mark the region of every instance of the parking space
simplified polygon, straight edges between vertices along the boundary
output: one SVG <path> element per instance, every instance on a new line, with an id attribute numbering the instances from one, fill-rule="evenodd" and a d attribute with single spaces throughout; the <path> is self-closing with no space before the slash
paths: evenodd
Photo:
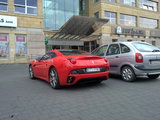
<path id="1" fill-rule="evenodd" d="M 122 81 L 120 77 L 112 77 L 107 81 L 105 81 L 100 84 L 90 84 L 77 86 L 63 87 L 62 89 L 56 90 L 52 89 L 49 84 L 39 79 L 30 80 L 28 76 L 28 64 L 4 64 L 0 66 L 0 120 L 160 120 L 160 79 L 152 80 L 145 78 L 140 78 L 136 81 L 131 83 Z"/>

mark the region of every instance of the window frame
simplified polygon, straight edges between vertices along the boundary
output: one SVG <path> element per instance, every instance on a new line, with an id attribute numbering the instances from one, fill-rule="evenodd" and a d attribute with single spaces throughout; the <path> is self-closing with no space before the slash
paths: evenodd
<path id="1" fill-rule="evenodd" d="M 137 17 L 133 15 L 124 14 L 120 14 L 120 24 L 125 26 L 129 26 L 136 27 L 137 25 Z M 127 24 L 125 23 L 130 22 L 131 20 L 131 24 Z M 122 15 L 123 17 L 125 19 L 122 19 Z M 126 19 L 129 17 L 131 19 Z M 134 19 L 133 18 L 135 18 L 135 22 Z M 124 25 L 123 23 L 124 21 Z M 123 22 L 122 23 L 122 21 L 123 21 Z"/>
<path id="2" fill-rule="evenodd" d="M 121 53 L 120 49 L 120 45 L 118 44 L 110 44 L 108 47 L 107 51 L 106 52 L 106 56 L 115 55 L 117 55 Z M 117 45 L 118 46 L 119 52 L 114 54 L 108 54 L 108 52 L 111 46 L 114 46 L 112 45 Z"/>
<path id="3" fill-rule="evenodd" d="M 23 14 L 33 15 L 37 15 L 38 13 L 38 9 L 37 4 L 38 4 L 37 0 L 36 1 L 36 8 L 35 6 L 31 6 L 27 5 L 27 0 L 23 0 L 25 1 L 25 4 L 24 5 L 20 4 L 15 4 L 14 2 L 14 13 Z M 25 11 L 24 13 L 22 12 L 20 12 L 16 11 L 16 7 L 24 7 Z M 36 9 L 36 13 L 34 14 L 28 13 L 28 8 Z M 14 1 L 15 3 L 15 0 Z"/>
<path id="4" fill-rule="evenodd" d="M 121 55 L 122 54 L 129 53 L 131 50 L 128 46 L 124 44 L 120 44 Z M 123 52 L 122 47 L 123 46 L 124 46 L 128 49 L 130 50 L 126 52 Z"/>
<path id="5" fill-rule="evenodd" d="M 108 19 L 109 19 L 108 25 L 109 24 L 115 25 L 113 24 L 117 24 L 117 13 L 115 12 L 105 11 L 105 18 Z M 115 16 L 115 18 L 112 17 L 112 14 L 116 15 Z M 110 21 L 115 20 L 113 21 L 116 22 L 112 24 L 112 22 Z M 107 13 L 109 13 L 109 17 L 108 18 Z"/>
<path id="6" fill-rule="evenodd" d="M 157 29 L 158 29 L 158 19 L 154 19 L 150 18 L 140 17 L 139 20 L 139 26 L 142 28 Z M 154 23 L 156 23 L 156 26 L 155 27 L 151 27 L 154 25 L 149 23 L 151 22 Z M 144 24 L 144 23 L 148 23 L 149 24 Z M 150 22 L 150 20 L 151 20 L 151 21 Z M 149 26 L 149 27 L 148 28 L 148 26 Z"/>
<path id="7" fill-rule="evenodd" d="M 108 48 L 108 45 L 104 45 L 98 48 L 93 51 L 92 52 L 93 55 L 102 56 L 104 56 Z M 99 54 L 97 54 L 100 49 L 102 49 L 105 48 L 106 49 L 103 55 Z"/>
<path id="8" fill-rule="evenodd" d="M 47 53 L 40 58 L 40 60 L 45 61 L 43 60 L 48 60 L 53 58 L 57 56 L 55 52 L 49 52 Z M 52 53 L 54 53 L 55 56 L 53 57 L 49 54 Z M 45 57 L 43 56 L 48 56 L 48 58 L 47 59 L 43 59 Z"/>
<path id="9" fill-rule="evenodd" d="M 158 5 L 159 3 L 155 1 L 145 0 L 140 0 L 139 3 L 139 8 L 150 11 L 157 12 L 158 12 Z M 150 9 L 152 6 L 153 9 L 152 10 Z"/>
<path id="10" fill-rule="evenodd" d="M 134 3 L 133 0 L 128 1 L 126 0 L 120 0 L 120 3 L 127 6 L 136 7 L 136 0 L 134 0 Z"/>

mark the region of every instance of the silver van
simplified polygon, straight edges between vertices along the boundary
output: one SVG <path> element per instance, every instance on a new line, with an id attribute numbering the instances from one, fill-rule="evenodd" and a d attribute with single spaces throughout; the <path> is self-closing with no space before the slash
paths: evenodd
<path id="1" fill-rule="evenodd" d="M 118 74 L 122 76 L 123 80 L 128 81 L 133 81 L 135 80 L 137 76 L 143 76 L 145 75 L 152 79 L 155 79 L 159 77 L 160 73 L 160 49 L 148 43 L 144 42 L 134 41 L 136 42 L 116 42 L 106 45 L 101 46 L 93 51 L 92 53 L 93 55 L 102 56 L 109 60 L 110 66 L 110 73 L 113 74 Z"/>

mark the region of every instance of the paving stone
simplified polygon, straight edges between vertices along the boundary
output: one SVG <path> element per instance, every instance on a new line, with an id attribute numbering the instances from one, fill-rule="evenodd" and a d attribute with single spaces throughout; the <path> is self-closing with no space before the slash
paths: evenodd
<path id="1" fill-rule="evenodd" d="M 73 86 L 65 87 L 59 90 L 55 90 L 51 88 L 49 84 L 40 79 L 30 80 L 28 74 L 28 64 L 0 64 L 0 120 L 160 120 L 160 78 L 155 80 L 151 80 L 147 78 L 138 78 L 137 81 L 130 83 L 122 81 L 120 77 L 113 77 L 108 80 L 103 82 L 100 84 L 89 84 L 77 86 Z"/>

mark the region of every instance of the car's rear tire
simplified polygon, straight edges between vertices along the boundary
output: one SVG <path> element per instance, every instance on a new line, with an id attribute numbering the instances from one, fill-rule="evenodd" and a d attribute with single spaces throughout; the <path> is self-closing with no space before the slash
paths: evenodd
<path id="1" fill-rule="evenodd" d="M 29 73 L 30 79 L 34 79 L 35 77 L 34 78 L 34 74 L 31 64 L 29 67 Z"/>
<path id="2" fill-rule="evenodd" d="M 56 70 L 53 66 L 50 70 L 49 75 L 50 84 L 52 88 L 56 89 L 60 88 L 59 80 L 57 71 Z"/>
<path id="3" fill-rule="evenodd" d="M 121 71 L 121 75 L 123 80 L 129 82 L 131 82 L 135 80 L 136 78 L 136 76 L 132 68 L 128 66 L 126 66 L 122 68 Z"/>
<path id="4" fill-rule="evenodd" d="M 153 79 L 157 79 L 159 76 L 159 74 L 155 74 L 157 75 L 148 75 L 147 74 L 148 78 Z"/>

